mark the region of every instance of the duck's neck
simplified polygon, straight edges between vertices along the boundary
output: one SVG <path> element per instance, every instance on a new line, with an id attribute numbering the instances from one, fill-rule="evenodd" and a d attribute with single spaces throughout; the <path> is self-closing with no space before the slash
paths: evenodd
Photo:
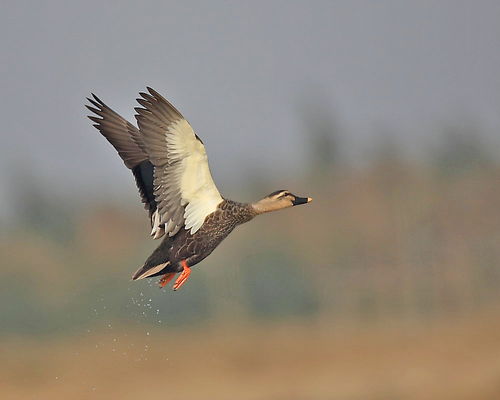
<path id="1" fill-rule="evenodd" d="M 248 203 L 249 206 L 255 213 L 257 215 L 270 212 L 279 210 L 283 208 L 281 204 L 274 202 L 273 202 L 266 198 L 263 199 L 249 204 Z"/>
<path id="2" fill-rule="evenodd" d="M 254 209 L 251 204 L 247 203 L 243 203 L 237 202 L 231 200 L 225 199 L 219 207 L 224 212 L 228 212 L 232 217 L 236 219 L 236 223 L 239 224 L 247 222 L 254 218 L 258 214 Z"/>

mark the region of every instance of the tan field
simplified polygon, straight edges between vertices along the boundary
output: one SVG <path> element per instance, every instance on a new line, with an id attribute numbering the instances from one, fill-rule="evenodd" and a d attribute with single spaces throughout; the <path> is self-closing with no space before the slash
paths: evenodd
<path id="1" fill-rule="evenodd" d="M 135 399 L 139 398 L 162 399 L 245 399 L 273 400 L 358 399 L 362 400 L 403 399 L 471 400 L 500 398 L 500 325 L 499 310 L 492 310 L 488 313 L 428 323 L 392 324 L 367 327 L 345 325 L 338 327 L 311 323 L 266 324 L 260 327 L 239 328 L 218 326 L 180 330 L 125 333 L 129 330 L 114 327 L 112 333 L 65 337 L 60 339 L 26 340 L 11 338 L 3 343 L 0 375 L 3 399 L 77 399 L 98 398 Z"/>
<path id="2" fill-rule="evenodd" d="M 500 400 L 500 217 L 500 170 L 496 167 L 471 169 L 449 177 L 426 168 L 393 162 L 358 170 L 347 170 L 287 183 L 289 187 L 307 187 L 314 203 L 260 218 L 239 229 L 194 271 L 181 291 L 159 290 L 152 281 L 130 282 L 130 276 L 156 244 L 147 240 L 148 228 L 143 211 L 137 205 L 126 208 L 101 204 L 79 212 L 61 226 L 61 208 L 39 210 L 24 223 L 6 230 L 0 238 L 2 264 L 0 286 L 1 338 L 0 399 L 133 399 L 352 400 L 462 400 Z"/>

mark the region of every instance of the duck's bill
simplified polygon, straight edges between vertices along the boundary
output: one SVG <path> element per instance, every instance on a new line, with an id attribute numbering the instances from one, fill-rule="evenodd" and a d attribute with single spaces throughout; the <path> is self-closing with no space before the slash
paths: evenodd
<path id="1" fill-rule="evenodd" d="M 302 204 L 304 204 L 308 203 L 312 201 L 312 198 L 308 197 L 295 197 L 295 198 L 292 202 L 292 203 L 294 206 Z"/>

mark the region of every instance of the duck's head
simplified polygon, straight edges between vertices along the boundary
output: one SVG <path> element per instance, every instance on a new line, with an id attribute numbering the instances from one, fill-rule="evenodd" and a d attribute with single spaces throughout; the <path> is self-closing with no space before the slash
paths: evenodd
<path id="1" fill-rule="evenodd" d="M 307 197 L 303 197 L 297 196 L 291 193 L 287 190 L 277 190 L 251 205 L 258 214 L 274 211 L 290 207 L 311 202 L 313 198 Z"/>

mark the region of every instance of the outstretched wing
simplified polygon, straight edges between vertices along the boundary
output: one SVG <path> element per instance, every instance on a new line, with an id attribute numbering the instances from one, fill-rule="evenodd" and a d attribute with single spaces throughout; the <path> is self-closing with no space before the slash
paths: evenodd
<path id="1" fill-rule="evenodd" d="M 157 207 L 153 192 L 153 166 L 150 162 L 146 153 L 139 130 L 133 125 L 127 121 L 101 101 L 98 97 L 93 94 L 93 98 L 87 99 L 93 106 L 85 106 L 97 116 L 87 116 L 95 123 L 94 125 L 100 132 L 112 145 L 117 151 L 127 167 L 133 172 L 142 201 L 149 212 L 152 226 L 154 225 L 153 217 Z M 161 228 L 155 230 L 156 237 L 160 237 L 163 232 Z"/>
<path id="2" fill-rule="evenodd" d="M 136 115 L 142 143 L 150 161 L 154 167 L 154 196 L 157 206 L 153 220 L 156 227 L 160 228 L 164 225 L 165 232 L 172 236 L 176 234 L 182 226 L 193 234 L 201 227 L 206 217 L 217 209 L 217 205 L 223 200 L 213 181 L 209 168 L 207 156 L 204 145 L 188 123 L 175 107 L 153 89 L 148 88 L 148 93 L 140 93 L 141 98 L 137 99 L 141 107 L 136 108 Z"/>

